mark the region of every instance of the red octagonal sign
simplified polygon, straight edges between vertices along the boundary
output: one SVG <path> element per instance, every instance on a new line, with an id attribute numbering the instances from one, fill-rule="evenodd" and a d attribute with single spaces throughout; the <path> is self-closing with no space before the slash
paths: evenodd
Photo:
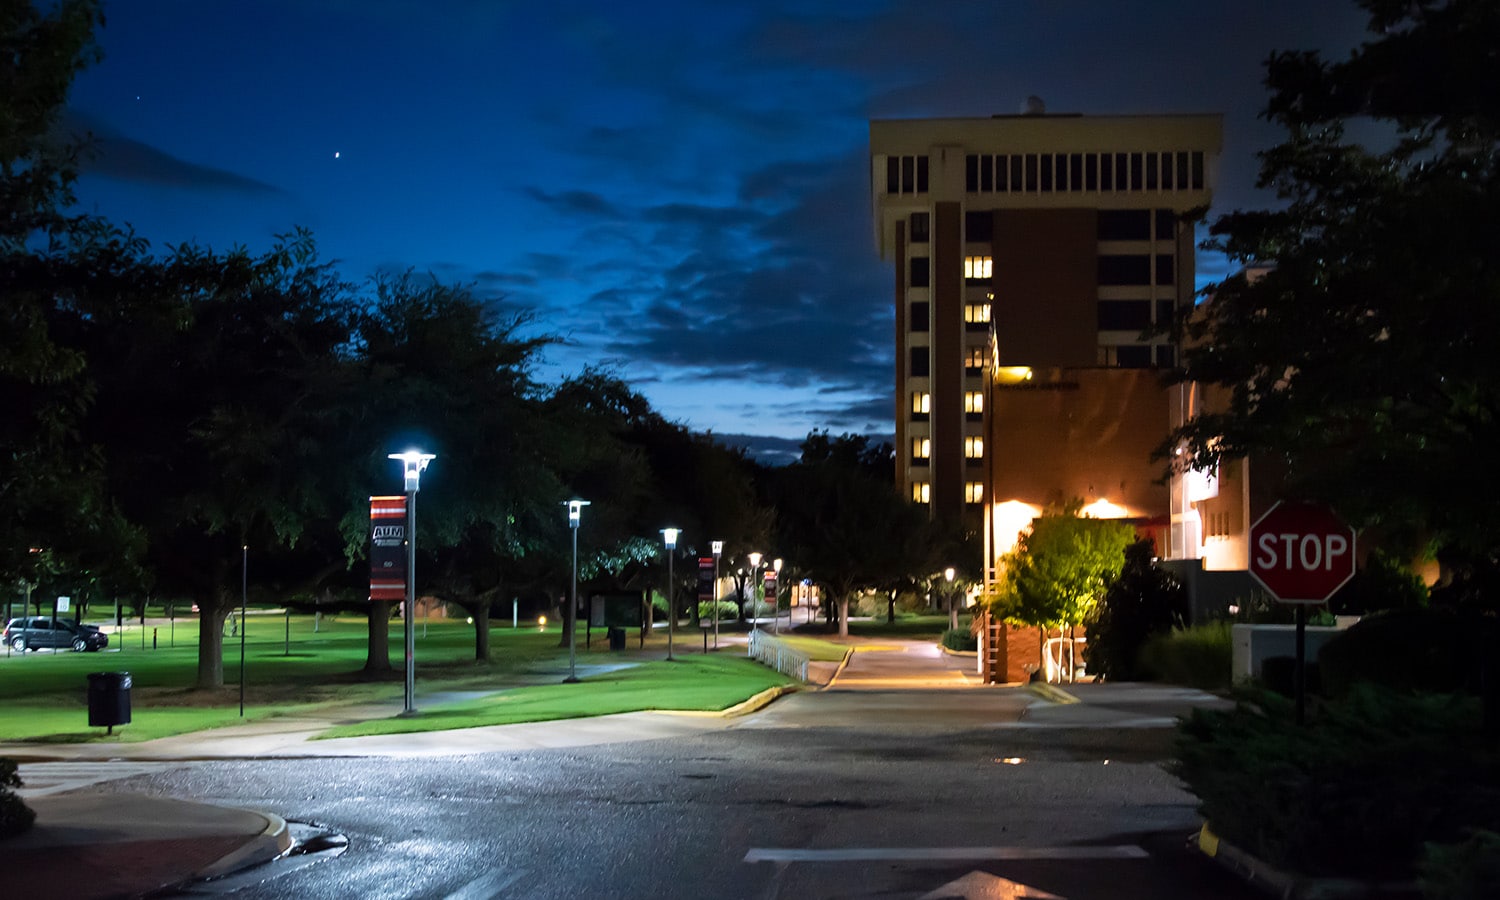
<path id="1" fill-rule="evenodd" d="M 1279 502 L 1256 521 L 1250 531 L 1250 572 L 1276 599 L 1291 603 L 1322 603 L 1351 578 L 1355 570 L 1355 532 L 1324 506 L 1302 503 Z"/>

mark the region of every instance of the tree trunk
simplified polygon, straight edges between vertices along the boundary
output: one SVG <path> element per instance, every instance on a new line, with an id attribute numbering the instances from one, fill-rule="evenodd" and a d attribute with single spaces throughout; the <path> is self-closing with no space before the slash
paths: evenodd
<path id="1" fill-rule="evenodd" d="M 480 600 L 471 611 L 475 630 L 475 659 L 479 662 L 487 662 L 489 658 L 490 635 L 489 628 L 490 602 L 486 600 Z"/>
<path id="2" fill-rule="evenodd" d="M 204 690 L 220 688 L 224 686 L 223 655 L 223 629 L 226 617 L 235 604 L 235 598 L 220 586 L 199 599 L 200 616 L 199 633 L 197 689 Z M 144 600 L 140 608 L 144 611 Z"/>
<path id="3" fill-rule="evenodd" d="M 894 625 L 895 619 L 895 607 L 898 594 L 897 590 L 893 589 L 888 593 L 888 601 L 887 624 Z"/>
<path id="4" fill-rule="evenodd" d="M 389 637 L 391 613 L 394 601 L 382 600 L 371 600 L 367 609 L 368 633 L 368 645 L 367 658 L 363 671 L 369 674 L 381 674 L 393 671 L 389 657 L 390 653 Z"/>
<path id="5" fill-rule="evenodd" d="M 842 637 L 848 637 L 848 617 L 849 595 L 846 593 L 841 595 L 838 601 L 839 627 L 839 635 Z"/>

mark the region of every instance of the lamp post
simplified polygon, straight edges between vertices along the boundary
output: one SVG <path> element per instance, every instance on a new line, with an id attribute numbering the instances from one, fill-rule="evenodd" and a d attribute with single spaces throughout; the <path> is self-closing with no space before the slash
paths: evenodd
<path id="1" fill-rule="evenodd" d="M 954 600 L 952 586 L 956 573 L 954 567 L 949 567 L 944 570 L 944 577 L 947 583 L 947 601 L 950 620 L 950 629 L 957 629 L 957 613 L 954 604 Z"/>
<path id="2" fill-rule="evenodd" d="M 416 713 L 414 706 L 414 647 L 415 631 L 413 625 L 413 618 L 415 607 L 415 509 L 420 477 L 435 456 L 415 450 L 409 450 L 399 454 L 388 454 L 388 458 L 401 461 L 403 465 L 404 489 L 407 496 L 407 585 L 404 615 L 405 641 L 405 683 L 403 716 L 410 716 Z"/>
<path id="3" fill-rule="evenodd" d="M 758 552 L 748 553 L 748 558 L 751 568 L 748 582 L 750 589 L 752 631 L 758 630 L 758 622 L 756 596 L 756 591 L 758 576 L 758 568 L 763 555 Z"/>
<path id="4" fill-rule="evenodd" d="M 719 566 L 724 542 L 720 540 L 711 541 L 711 546 L 714 559 L 713 621 L 713 646 L 716 651 L 718 642 L 719 604 Z"/>
<path id="5" fill-rule="evenodd" d="M 780 558 L 775 558 L 771 566 L 776 574 L 776 586 L 775 595 L 772 599 L 773 617 L 773 633 L 779 634 L 779 595 L 781 587 L 780 574 L 783 567 L 783 560 Z"/>
<path id="6" fill-rule="evenodd" d="M 563 683 L 577 683 L 576 668 L 576 628 L 577 606 L 577 539 L 582 507 L 590 504 L 590 501 L 574 499 L 565 502 L 568 512 L 569 525 L 572 537 L 572 571 L 570 603 L 567 619 L 569 634 L 569 657 L 570 673 Z"/>
<path id="7" fill-rule="evenodd" d="M 679 528 L 668 527 L 661 530 L 663 537 L 668 559 L 668 575 L 666 599 L 669 630 L 669 637 L 667 661 L 674 661 L 673 648 L 676 614 L 673 595 L 674 578 L 673 565 Z"/>

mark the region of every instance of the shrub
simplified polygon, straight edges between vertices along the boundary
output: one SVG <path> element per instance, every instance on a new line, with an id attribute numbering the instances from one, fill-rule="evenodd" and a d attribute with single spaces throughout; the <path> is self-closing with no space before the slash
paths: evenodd
<path id="1" fill-rule="evenodd" d="M 1263 659 L 1260 677 L 1261 684 L 1268 689 L 1284 697 L 1295 697 L 1296 658 L 1292 656 L 1276 656 Z M 1306 681 L 1304 692 L 1306 696 L 1320 693 L 1320 671 L 1317 663 L 1307 659 L 1304 664 L 1304 674 Z"/>
<path id="2" fill-rule="evenodd" d="M 1166 633 L 1186 625 L 1188 616 L 1188 600 L 1185 589 L 1173 575 L 1153 563 L 1154 543 L 1143 539 L 1126 548 L 1124 566 L 1119 576 L 1107 589 L 1087 627 L 1089 639 L 1084 654 L 1088 670 L 1107 680 L 1134 680 L 1140 677 L 1138 659 L 1141 648 L 1152 635 Z"/>
<path id="3" fill-rule="evenodd" d="M 977 637 L 968 629 L 946 629 L 940 637 L 940 644 L 948 649 L 956 651 L 977 651 Z"/>
<path id="4" fill-rule="evenodd" d="M 763 618 L 772 617 L 775 612 L 775 608 L 772 603 L 766 600 L 756 599 L 745 601 L 744 608 L 746 617 Z"/>
<path id="5" fill-rule="evenodd" d="M 1200 812 L 1218 834 L 1272 865 L 1310 875 L 1403 879 L 1413 877 L 1425 842 L 1457 843 L 1476 827 L 1495 831 L 1500 824 L 1500 785 L 1493 776 L 1500 752 L 1480 734 L 1477 703 L 1469 697 L 1405 694 L 1362 684 L 1341 701 L 1312 705 L 1306 726 L 1296 726 L 1291 701 L 1263 690 L 1241 689 L 1235 709 L 1227 711 L 1196 710 L 1180 725 L 1172 770 L 1200 800 Z"/>
<path id="6" fill-rule="evenodd" d="M 1232 671 L 1232 641 L 1229 622 L 1214 622 L 1152 636 L 1142 647 L 1139 656 L 1140 674 L 1151 679 L 1208 690 L 1229 687 Z"/>
<path id="7" fill-rule="evenodd" d="M 1426 606 L 1429 598 L 1427 589 L 1422 579 L 1405 564 L 1388 553 L 1378 550 L 1371 554 L 1364 568 L 1357 571 L 1349 583 L 1335 593 L 1330 600 L 1329 606 L 1336 613 L 1342 615 L 1362 615 L 1387 610 L 1420 608 Z"/>
<path id="8" fill-rule="evenodd" d="M 735 622 L 738 618 L 738 605 L 734 600 L 717 600 L 718 616 L 721 625 L 725 622 Z M 705 601 L 698 604 L 698 614 L 700 621 L 713 622 L 715 601 Z"/>
<path id="9" fill-rule="evenodd" d="M 1456 844 L 1427 844 L 1420 866 L 1420 879 L 1424 896 L 1430 900 L 1481 900 L 1500 896 L 1500 835 L 1490 831 L 1476 830 L 1463 842 Z"/>
<path id="10" fill-rule="evenodd" d="M 8 759 L 0 759 L 0 839 L 24 833 L 31 827 L 36 815 L 12 789 L 22 786 L 22 782 L 17 772 L 17 763 Z"/>
<path id="11" fill-rule="evenodd" d="M 1397 689 L 1446 692 L 1464 691 L 1478 693 L 1481 686 L 1481 663 L 1487 652 L 1491 659 L 1500 659 L 1500 624 L 1494 618 L 1460 614 L 1445 610 L 1409 609 L 1370 615 L 1322 646 L 1317 657 L 1325 691 L 1331 697 L 1343 697 L 1358 682 L 1369 682 Z"/>

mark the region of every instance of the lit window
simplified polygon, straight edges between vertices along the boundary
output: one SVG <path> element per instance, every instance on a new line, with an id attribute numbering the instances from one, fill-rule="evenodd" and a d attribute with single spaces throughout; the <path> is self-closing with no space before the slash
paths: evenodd
<path id="1" fill-rule="evenodd" d="M 991 279 L 993 272 L 993 258 L 989 256 L 967 256 L 965 260 L 965 278 L 970 280 Z"/>
<path id="2" fill-rule="evenodd" d="M 969 324 L 986 324 L 990 322 L 991 318 L 991 308 L 989 304 L 967 304 L 965 307 L 965 322 Z"/>
<path id="3" fill-rule="evenodd" d="M 912 501 L 920 503 L 926 503 L 930 502 L 930 483 L 924 481 L 912 482 Z"/>
<path id="4" fill-rule="evenodd" d="M 981 413 L 983 410 L 983 393 L 979 391 L 970 391 L 965 393 L 965 413 Z"/>
<path id="5" fill-rule="evenodd" d="M 976 504 L 983 502 L 983 486 L 982 482 L 966 482 L 965 487 L 965 503 Z"/>
<path id="6" fill-rule="evenodd" d="M 986 351 L 984 347 L 980 346 L 976 346 L 966 348 L 965 369 L 973 373 L 977 373 L 981 371 L 985 363 L 986 355 Z"/>
<path id="7" fill-rule="evenodd" d="M 912 412 L 918 414 L 930 414 L 930 393 L 926 392 L 914 392 L 912 395 Z"/>
<path id="8" fill-rule="evenodd" d="M 926 459 L 930 458 L 930 438 L 922 437 L 912 439 L 912 456 L 916 459 Z"/>
<path id="9" fill-rule="evenodd" d="M 966 436 L 964 444 L 965 458 L 978 459 L 983 457 L 983 438 L 978 436 Z"/>

